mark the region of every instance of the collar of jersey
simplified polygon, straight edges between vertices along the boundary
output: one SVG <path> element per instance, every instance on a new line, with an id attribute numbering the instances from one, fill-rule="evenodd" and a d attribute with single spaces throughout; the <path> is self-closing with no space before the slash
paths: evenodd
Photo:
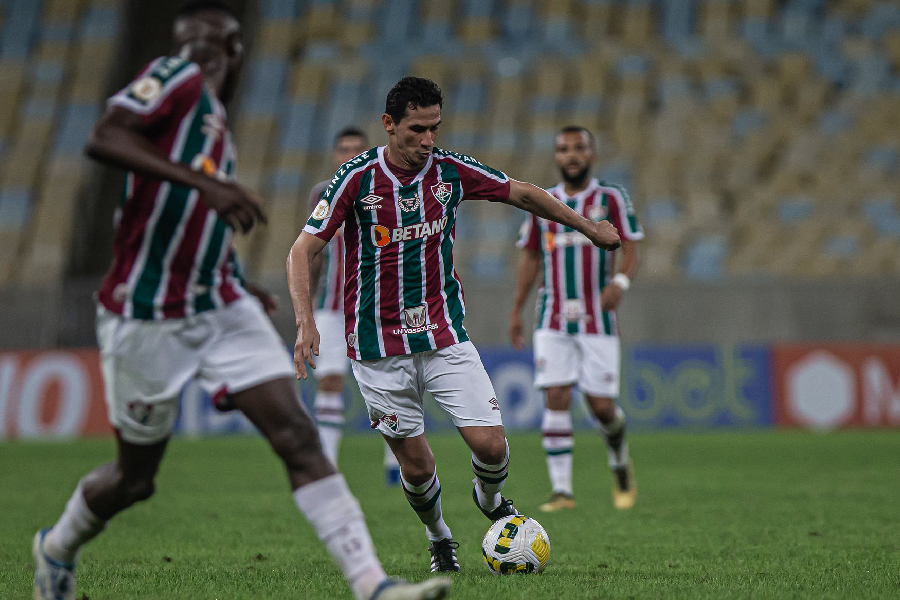
<path id="1" fill-rule="evenodd" d="M 587 197 L 591 193 L 601 186 L 597 178 L 591 178 L 588 186 L 583 190 L 570 197 L 564 192 L 564 183 L 560 182 L 556 188 L 560 198 L 563 202 L 570 200 L 576 200 L 580 201 Z"/>
<path id="2" fill-rule="evenodd" d="M 390 169 L 385 162 L 384 153 L 386 146 L 378 147 L 377 151 L 379 164 L 384 173 L 389 177 L 397 188 L 404 187 L 408 187 L 421 181 L 432 165 L 433 159 L 433 153 L 429 154 L 429 158 L 424 166 L 408 185 L 402 185 L 395 175 Z"/>

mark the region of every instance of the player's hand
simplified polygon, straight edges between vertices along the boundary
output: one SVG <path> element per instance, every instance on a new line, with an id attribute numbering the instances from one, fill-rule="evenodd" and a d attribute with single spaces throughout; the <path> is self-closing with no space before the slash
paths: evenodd
<path id="1" fill-rule="evenodd" d="M 595 222 L 591 221 L 592 227 L 584 233 L 594 245 L 602 249 L 610 251 L 618 248 L 621 244 L 620 237 L 616 228 L 608 221 L 604 220 L 599 222 Z"/>
<path id="2" fill-rule="evenodd" d="M 624 290 L 614 283 L 610 283 L 603 288 L 600 295 L 601 311 L 608 312 L 616 310 L 621 300 Z"/>
<path id="3" fill-rule="evenodd" d="M 511 314 L 509 324 L 509 336 L 512 347 L 516 350 L 521 350 L 524 346 L 523 324 L 520 313 L 513 311 Z"/>
<path id="4" fill-rule="evenodd" d="M 254 193 L 233 182 L 225 182 L 211 178 L 207 178 L 199 189 L 201 200 L 220 215 L 235 231 L 246 233 L 250 231 L 257 221 L 264 224 L 267 222 L 260 198 Z"/>
<path id="5" fill-rule="evenodd" d="M 272 294 L 263 288 L 249 282 L 245 284 L 245 289 L 258 299 L 262 305 L 266 314 L 270 316 L 276 313 L 279 309 L 279 300 L 277 295 Z"/>
<path id="6" fill-rule="evenodd" d="M 315 369 L 316 365 L 314 357 L 319 355 L 319 347 L 320 337 L 314 321 L 311 316 L 300 323 L 294 350 L 294 362 L 295 374 L 298 379 L 307 379 L 306 362 L 311 368 Z"/>

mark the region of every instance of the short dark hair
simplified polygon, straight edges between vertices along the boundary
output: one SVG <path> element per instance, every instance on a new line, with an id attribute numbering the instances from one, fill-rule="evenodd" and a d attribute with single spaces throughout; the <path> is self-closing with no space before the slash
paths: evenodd
<path id="1" fill-rule="evenodd" d="M 232 5 L 222 0 L 187 0 L 181 7 L 176 15 L 176 20 L 181 18 L 190 17 L 202 11 L 216 11 L 223 12 L 231 16 L 237 20 L 239 20 L 238 14 Z"/>
<path id="2" fill-rule="evenodd" d="M 596 139 L 592 132 L 583 126 L 575 125 L 570 125 L 562 128 L 557 132 L 557 135 L 568 133 L 585 133 L 588 135 L 590 144 L 593 149 L 596 150 Z"/>
<path id="3" fill-rule="evenodd" d="M 399 123 L 406 113 L 407 108 L 438 106 L 442 107 L 443 99 L 441 90 L 435 82 L 426 78 L 408 76 L 401 79 L 390 91 L 387 96 L 385 110 L 395 123 Z"/>
<path id="4" fill-rule="evenodd" d="M 343 129 L 335 136 L 334 145 L 336 147 L 338 142 L 345 137 L 358 137 L 362 139 L 365 144 L 368 139 L 367 134 L 359 128 L 354 126 L 348 126 Z"/>

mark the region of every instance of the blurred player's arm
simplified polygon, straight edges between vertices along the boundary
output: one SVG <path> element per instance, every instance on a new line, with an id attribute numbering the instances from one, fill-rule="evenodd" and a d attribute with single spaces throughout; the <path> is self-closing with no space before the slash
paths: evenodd
<path id="1" fill-rule="evenodd" d="M 527 248 L 522 251 L 517 272 L 516 286 L 509 324 L 509 334 L 512 347 L 517 350 L 521 350 L 524 346 L 523 324 L 521 316 L 522 309 L 538 276 L 541 265 L 541 253 Z"/>
<path id="2" fill-rule="evenodd" d="M 200 193 L 200 199 L 213 209 L 237 231 L 249 231 L 257 220 L 266 223 L 258 196 L 234 183 L 222 181 L 191 169 L 189 165 L 173 161 L 146 137 L 144 120 L 141 116 L 123 107 L 114 105 L 109 107 L 90 132 L 85 149 L 87 156 L 104 163 L 186 187 L 197 189 Z"/>
<path id="3" fill-rule="evenodd" d="M 635 240 L 622 239 L 621 246 L 621 265 L 617 273 L 601 291 L 601 310 L 606 312 L 616 310 L 622 298 L 623 294 L 628 288 L 636 273 L 639 262 L 639 242 Z"/>
<path id="4" fill-rule="evenodd" d="M 298 331 L 294 352 L 295 373 L 298 379 L 307 379 L 306 362 L 313 368 L 317 368 L 313 356 L 319 355 L 319 335 L 313 317 L 310 290 L 311 264 L 327 243 L 313 234 L 303 231 L 291 248 L 287 261 L 287 274 L 288 286 L 295 315 L 295 321 Z"/>
<path id="5" fill-rule="evenodd" d="M 503 202 L 529 212 L 540 218 L 545 218 L 576 230 L 583 234 L 596 246 L 606 250 L 614 250 L 620 246 L 620 237 L 615 227 L 607 221 L 595 222 L 586 218 L 555 198 L 544 190 L 532 184 L 510 179 L 510 196 Z"/>

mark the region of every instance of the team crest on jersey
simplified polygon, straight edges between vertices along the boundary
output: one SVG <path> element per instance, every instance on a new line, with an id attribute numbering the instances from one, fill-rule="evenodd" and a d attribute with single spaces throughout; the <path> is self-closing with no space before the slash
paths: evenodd
<path id="1" fill-rule="evenodd" d="M 452 188 L 451 184 L 441 181 L 440 181 L 435 185 L 431 186 L 431 190 L 436 199 L 442 204 L 446 206 L 452 194 Z"/>
<path id="2" fill-rule="evenodd" d="M 400 207 L 403 212 L 412 212 L 418 209 L 421 203 L 421 199 L 417 192 L 415 193 L 412 198 L 404 198 L 402 196 L 399 200 Z"/>
<path id="3" fill-rule="evenodd" d="M 323 199 L 324 200 L 320 200 L 312 214 L 312 218 L 315 220 L 323 220 L 328 216 L 330 207 L 327 201 Z"/>
<path id="4" fill-rule="evenodd" d="M 375 210 L 382 208 L 380 202 L 383 201 L 383 197 L 371 194 L 362 199 L 361 202 L 364 204 L 363 209 L 366 210 Z"/>
<path id="5" fill-rule="evenodd" d="M 148 103 L 154 100 L 160 96 L 162 89 L 162 83 L 158 78 L 151 76 L 146 76 L 136 81 L 132 84 L 130 92 L 133 97 L 142 102 Z"/>
<path id="6" fill-rule="evenodd" d="M 606 206 L 598 205 L 594 205 L 589 208 L 588 213 L 588 217 L 595 222 L 599 222 L 603 220 L 607 217 L 608 213 L 608 209 Z"/>

